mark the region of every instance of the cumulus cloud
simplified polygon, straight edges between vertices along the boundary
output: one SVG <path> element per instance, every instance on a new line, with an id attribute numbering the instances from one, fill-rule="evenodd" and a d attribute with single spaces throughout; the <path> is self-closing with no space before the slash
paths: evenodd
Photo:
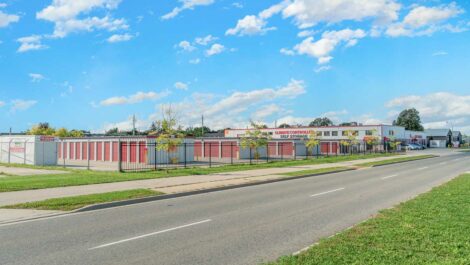
<path id="1" fill-rule="evenodd" d="M 214 0 L 179 0 L 179 2 L 183 4 L 182 5 L 178 7 L 176 7 L 170 12 L 166 14 L 161 17 L 163 20 L 166 20 L 174 18 L 179 15 L 182 11 L 187 10 L 191 10 L 198 6 L 207 6 L 212 4 L 216 1 Z"/>
<path id="2" fill-rule="evenodd" d="M 213 44 L 209 49 L 205 51 L 206 56 L 210 57 L 211 56 L 219 54 L 225 51 L 225 46 L 217 43 L 215 44 Z"/>
<path id="3" fill-rule="evenodd" d="M 27 100 L 17 99 L 11 101 L 11 106 L 10 111 L 13 112 L 21 111 L 25 111 L 37 104 L 37 101 L 35 100 Z"/>
<path id="4" fill-rule="evenodd" d="M 35 73 L 30 73 L 29 75 L 31 82 L 35 83 L 40 82 L 46 78 L 41 74 Z"/>
<path id="5" fill-rule="evenodd" d="M 107 39 L 107 42 L 112 43 L 122 42 L 129 41 L 134 38 L 134 35 L 132 35 L 127 33 L 125 34 L 115 34 L 111 36 Z"/>
<path id="6" fill-rule="evenodd" d="M 444 22 L 461 14 L 465 11 L 454 2 L 449 4 L 432 7 L 421 6 L 419 5 L 413 7 L 409 13 L 404 18 L 402 22 L 394 23 L 387 28 L 386 33 L 387 35 L 392 37 L 407 36 L 415 36 L 430 35 L 437 31 L 457 31 L 464 30 L 448 24 L 443 26 L 443 22 Z"/>
<path id="7" fill-rule="evenodd" d="M 95 16 L 91 17 L 80 18 L 80 15 L 89 13 L 94 10 L 102 10 L 109 11 L 117 8 L 121 1 L 122 0 L 83 0 L 79 1 L 73 0 L 54 0 L 51 4 L 36 14 L 37 19 L 40 19 L 52 22 L 55 25 L 52 37 L 58 38 L 62 38 L 73 32 L 84 31 L 92 31 L 96 29 L 102 29 L 112 31 L 126 29 L 129 27 L 124 19 L 115 19 L 107 15 L 103 17 L 99 17 Z"/>
<path id="8" fill-rule="evenodd" d="M 20 19 L 21 18 L 17 15 L 11 14 L 6 13 L 1 10 L 0 11 L 0 28 L 5 27 L 6 27 L 12 23 L 15 23 L 19 21 Z M 0 8 L 5 8 L 6 6 L 6 4 L 0 3 Z"/>
<path id="9" fill-rule="evenodd" d="M 457 128 L 470 126 L 470 95 L 459 95 L 447 92 L 439 92 L 420 96 L 413 95 L 395 98 L 386 103 L 386 107 L 392 109 L 391 113 L 395 114 L 405 108 L 416 108 L 420 113 L 425 127 L 435 127 L 440 124 L 441 125 L 449 122 L 454 124 Z"/>
<path id="10" fill-rule="evenodd" d="M 195 39 L 195 43 L 200 45 L 205 46 L 217 40 L 218 40 L 218 38 L 211 35 L 208 35 L 204 37 L 199 37 Z"/>
<path id="11" fill-rule="evenodd" d="M 281 113 L 284 110 L 277 104 L 274 103 L 272 104 L 265 105 L 256 110 L 252 115 L 252 119 L 256 121 L 263 121 L 267 118 L 275 114 Z"/>
<path id="12" fill-rule="evenodd" d="M 102 106 L 109 106 L 118 105 L 133 104 L 140 103 L 147 100 L 151 100 L 153 101 L 158 100 L 165 97 L 169 95 L 171 93 L 168 91 L 158 92 L 138 92 L 135 94 L 131 95 L 127 97 L 112 97 L 101 101 L 100 104 Z"/>
<path id="13" fill-rule="evenodd" d="M 196 47 L 192 45 L 189 41 L 183 40 L 185 41 L 181 41 L 177 46 L 183 51 L 185 51 L 190 52 L 195 50 L 196 48 Z"/>
<path id="14" fill-rule="evenodd" d="M 197 59 L 192 59 L 188 62 L 191 64 L 198 64 L 202 61 L 201 60 L 200 58 L 195 58 Z"/>
<path id="15" fill-rule="evenodd" d="M 293 48 L 298 54 L 303 55 L 307 55 L 318 59 L 318 64 L 324 64 L 328 63 L 334 58 L 330 56 L 332 52 L 339 44 L 344 43 L 347 47 L 354 46 L 357 42 L 357 40 L 366 37 L 366 32 L 360 29 L 354 30 L 349 29 L 345 29 L 338 31 L 327 31 L 322 34 L 322 38 L 315 42 L 313 37 L 309 37 Z"/>
<path id="16" fill-rule="evenodd" d="M 189 85 L 183 82 L 176 82 L 174 85 L 175 88 L 179 90 L 188 90 L 189 86 Z"/>
<path id="17" fill-rule="evenodd" d="M 46 49 L 49 47 L 43 44 L 42 43 L 42 36 L 37 35 L 33 35 L 31 36 L 23 37 L 16 40 L 20 43 L 20 46 L 17 51 L 17 52 L 21 53 L 29 51 L 37 50 Z"/>

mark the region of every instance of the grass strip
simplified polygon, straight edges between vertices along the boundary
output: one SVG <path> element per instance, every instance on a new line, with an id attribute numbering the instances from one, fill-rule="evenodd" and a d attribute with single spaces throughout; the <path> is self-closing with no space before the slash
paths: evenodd
<path id="1" fill-rule="evenodd" d="M 242 164 L 228 165 L 209 168 L 194 167 L 194 168 L 163 170 L 143 172 L 122 173 L 118 172 L 93 171 L 81 170 L 72 170 L 67 174 L 50 174 L 30 176 L 9 176 L 0 178 L 0 192 L 4 192 L 50 188 L 108 183 L 138 180 L 152 179 L 194 175 L 203 175 L 228 172 L 269 168 L 278 168 L 303 165 L 309 165 L 335 163 L 340 162 L 381 157 L 394 156 L 394 154 L 364 154 L 360 155 L 336 156 L 313 158 L 306 160 L 284 161 L 280 161 L 250 165 L 248 164 Z"/>
<path id="2" fill-rule="evenodd" d="M 401 204 L 391 209 L 381 211 L 378 216 L 354 227 L 331 238 L 322 240 L 316 246 L 297 256 L 284 256 L 277 261 L 269 264 L 273 265 L 316 264 L 468 264 L 470 260 L 470 243 L 469 239 L 470 223 L 470 174 L 465 174 L 412 200 Z"/>
<path id="3" fill-rule="evenodd" d="M 111 202 L 155 196 L 163 194 L 163 193 L 146 189 L 136 189 L 132 190 L 95 194 L 78 196 L 61 198 L 51 199 L 41 201 L 19 204 L 7 206 L 1 208 L 14 209 L 26 209 L 49 210 L 70 211 L 74 210 L 90 205 L 101 203 Z"/>
<path id="4" fill-rule="evenodd" d="M 421 155 L 419 156 L 406 157 L 402 157 L 386 160 L 382 161 L 378 161 L 366 163 L 359 164 L 356 166 L 363 167 L 368 167 L 385 165 L 403 162 L 406 162 L 418 160 L 438 157 L 434 155 Z"/>
<path id="5" fill-rule="evenodd" d="M 350 170 L 350 168 L 344 167 L 335 167 L 331 168 L 326 168 L 318 169 L 306 170 L 291 172 L 286 173 L 282 174 L 291 177 L 305 176 L 318 174 L 334 172 L 337 172 Z"/>

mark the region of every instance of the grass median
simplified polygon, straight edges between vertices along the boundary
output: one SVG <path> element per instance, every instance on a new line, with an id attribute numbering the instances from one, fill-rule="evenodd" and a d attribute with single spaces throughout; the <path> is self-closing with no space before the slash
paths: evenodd
<path id="1" fill-rule="evenodd" d="M 359 164 L 356 166 L 363 167 L 367 167 L 380 166 L 385 165 L 398 163 L 405 162 L 409 162 L 417 160 L 427 159 L 430 158 L 434 158 L 438 156 L 432 155 L 419 155 L 421 156 L 404 157 L 400 157 L 392 159 L 382 161 L 378 161 L 366 163 Z"/>
<path id="2" fill-rule="evenodd" d="M 107 183 L 151 179 L 174 177 L 193 175 L 204 175 L 218 173 L 279 167 L 279 168 L 292 166 L 307 165 L 324 164 L 389 156 L 394 156 L 394 154 L 363 154 L 359 155 L 337 156 L 314 158 L 306 160 L 286 161 L 281 161 L 249 165 L 249 164 L 228 165 L 209 168 L 192 168 L 167 170 L 162 170 L 147 172 L 126 173 L 79 170 L 72 170 L 67 174 L 52 174 L 29 176 L 9 176 L 0 178 L 0 192 L 16 191 L 60 187 L 85 185 Z"/>
<path id="3" fill-rule="evenodd" d="M 416 198 L 391 209 L 381 211 L 378 216 L 352 228 L 331 238 L 320 241 L 318 245 L 297 256 L 285 256 L 270 265 L 317 264 L 469 264 L 470 258 L 470 243 L 469 239 L 470 223 L 470 174 L 465 174 Z"/>
<path id="4" fill-rule="evenodd" d="M 61 198 L 51 199 L 46 200 L 42 201 L 19 204 L 9 206 L 1 207 L 8 209 L 28 209 L 47 210 L 70 211 L 82 208 L 91 205 L 101 203 L 112 202 L 133 199 L 143 198 L 153 196 L 161 195 L 163 193 L 146 189 L 136 189 L 132 190 L 95 194 L 78 196 Z"/>

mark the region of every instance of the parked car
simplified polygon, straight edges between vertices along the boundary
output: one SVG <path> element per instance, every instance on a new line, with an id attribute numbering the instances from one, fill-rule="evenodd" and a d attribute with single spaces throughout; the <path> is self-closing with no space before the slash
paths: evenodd
<path id="1" fill-rule="evenodd" d="M 407 144 L 406 146 L 405 144 L 405 149 L 408 150 L 422 150 L 422 147 L 419 146 L 414 144 Z"/>

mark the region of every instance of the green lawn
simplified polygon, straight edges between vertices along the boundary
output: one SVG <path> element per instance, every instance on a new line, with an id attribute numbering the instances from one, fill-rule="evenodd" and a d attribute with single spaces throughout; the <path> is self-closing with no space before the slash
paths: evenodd
<path id="1" fill-rule="evenodd" d="M 381 211 L 378 216 L 369 220 L 331 238 L 323 240 L 317 245 L 297 256 L 286 256 L 273 263 L 278 265 L 309 264 L 470 264 L 470 173 L 461 176 L 450 182 L 416 198 L 391 209 Z"/>
<path id="2" fill-rule="evenodd" d="M 332 168 L 326 168 L 318 169 L 306 170 L 291 172 L 283 174 L 284 175 L 292 177 L 303 176 L 313 175 L 318 174 L 333 172 L 340 171 L 345 171 L 350 169 L 351 168 L 343 167 L 334 167 Z"/>
<path id="3" fill-rule="evenodd" d="M 231 165 L 208 168 L 198 168 L 176 169 L 167 171 L 163 170 L 155 171 L 131 173 L 107 172 L 100 171 L 72 170 L 67 174 L 58 174 L 29 176 L 9 176 L 0 178 L 0 192 L 16 191 L 57 187 L 73 186 L 106 183 L 150 179 L 194 175 L 204 175 L 216 173 L 278 167 L 285 167 L 301 165 L 321 164 L 363 159 L 387 156 L 391 156 L 394 154 L 368 154 L 364 155 L 350 155 L 346 156 L 315 158 L 307 160 L 285 161 L 255 164 Z"/>
<path id="4" fill-rule="evenodd" d="M 84 207 L 90 205 L 101 203 L 118 201 L 148 197 L 152 196 L 161 195 L 162 193 L 150 190 L 144 189 L 137 189 L 133 190 L 115 192 L 78 196 L 54 199 L 50 199 L 42 201 L 20 204 L 8 206 L 2 208 L 15 209 L 27 209 L 50 210 L 70 211 Z"/>
<path id="5" fill-rule="evenodd" d="M 364 167 L 368 167 L 384 165 L 392 164 L 401 162 L 405 162 L 419 160 L 424 159 L 438 157 L 434 155 L 419 155 L 421 156 L 406 157 L 402 157 L 391 159 L 385 161 L 381 161 L 366 163 L 360 164 L 356 166 Z"/>

